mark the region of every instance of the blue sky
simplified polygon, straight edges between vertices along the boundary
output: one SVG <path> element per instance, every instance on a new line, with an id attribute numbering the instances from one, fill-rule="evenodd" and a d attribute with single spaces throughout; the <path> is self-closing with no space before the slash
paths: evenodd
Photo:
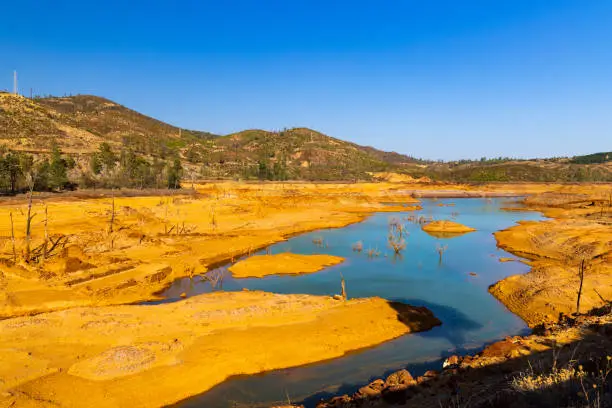
<path id="1" fill-rule="evenodd" d="M 328 0 L 104 1 L 21 0 L 3 3 L 0 30 L 0 88 L 12 89 L 12 70 L 19 70 L 21 92 L 57 95 L 83 93 L 99 95 L 178 126 L 224 134 L 249 128 L 277 129 L 298 126 L 310 127 L 339 138 L 429 159 L 477 158 L 487 156 L 539 157 L 588 153 L 612 149 L 612 1 L 602 0 L 397 0 L 359 1 Z"/>

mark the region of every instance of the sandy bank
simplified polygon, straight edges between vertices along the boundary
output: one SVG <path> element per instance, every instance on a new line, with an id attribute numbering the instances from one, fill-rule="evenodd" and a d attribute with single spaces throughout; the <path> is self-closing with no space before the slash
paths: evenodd
<path id="1" fill-rule="evenodd" d="M 441 323 L 427 310 L 389 302 L 379 298 L 356 299 L 345 302 L 326 297 L 303 295 L 282 295 L 249 291 L 243 292 L 221 292 L 193 297 L 183 301 L 155 306 L 120 306 L 74 309 L 0 321 L 0 405 L 13 407 L 42 406 L 82 407 L 85 400 L 87 406 L 106 407 L 145 407 L 166 405 L 207 390 L 233 375 L 251 374 L 338 357 L 349 351 L 378 344 L 409 332 L 425 330 Z"/>
<path id="2" fill-rule="evenodd" d="M 0 229 L 5 237 L 11 237 L 10 213 L 13 213 L 17 260 L 14 264 L 11 239 L 0 241 L 0 260 L 4 265 L 0 273 L 0 287 L 5 289 L 0 296 L 0 318 L 85 306 L 99 306 L 132 303 L 156 299 L 158 293 L 176 279 L 204 273 L 213 265 L 248 254 L 297 234 L 323 228 L 337 228 L 361 221 L 369 213 L 380 211 L 410 211 L 418 208 L 398 205 L 417 202 L 414 198 L 400 194 L 389 184 L 262 184 L 219 183 L 196 186 L 197 194 L 164 196 L 115 197 L 114 202 L 115 214 L 112 218 L 113 197 L 81 198 L 59 196 L 42 201 L 36 198 L 32 211 L 37 214 L 32 229 L 32 249 L 41 248 L 44 236 L 42 217 L 47 206 L 49 235 L 54 239 L 65 237 L 66 247 L 57 250 L 47 259 L 23 263 L 26 202 L 12 199 L 0 208 Z M 381 203 L 397 202 L 398 206 Z M 113 222 L 112 233 L 109 227 L 111 218 Z"/>
<path id="3" fill-rule="evenodd" d="M 288 253 L 280 253 L 282 254 L 253 256 L 243 261 L 238 262 L 228 269 L 232 273 L 234 278 L 259 278 L 271 275 L 292 275 L 317 272 L 328 266 L 336 265 L 344 261 L 344 258 L 330 255 L 304 255 Z"/>
<path id="4" fill-rule="evenodd" d="M 499 246 L 508 251 L 531 260 L 531 271 L 525 274 L 512 276 L 502 280 L 491 287 L 490 292 L 501 301 L 513 312 L 525 320 L 531 327 L 544 322 L 557 322 L 560 313 L 569 314 L 576 312 L 578 287 L 580 283 L 578 274 L 579 270 L 580 254 L 588 247 L 588 268 L 585 275 L 581 299 L 581 309 L 586 310 L 603 305 L 600 295 L 605 299 L 612 299 L 612 257 L 610 253 L 612 246 L 612 228 L 597 223 L 581 220 L 553 220 L 541 222 L 526 222 L 495 234 Z"/>
<path id="5" fill-rule="evenodd" d="M 583 258 L 586 263 L 580 306 L 581 311 L 601 306 L 604 299 L 612 299 L 612 229 L 611 225 L 612 209 L 599 205 L 605 195 L 607 186 L 603 185 L 587 194 L 582 189 L 580 194 L 543 194 L 526 199 L 527 208 L 536 208 L 557 219 L 538 222 L 521 222 L 516 226 L 494 233 L 499 246 L 512 253 L 531 260 L 531 271 L 523 275 L 511 276 L 491 286 L 490 292 L 501 301 L 513 312 L 521 317 L 532 327 L 541 323 L 556 322 L 561 313 L 568 315 L 576 312 L 579 286 L 579 266 Z"/>

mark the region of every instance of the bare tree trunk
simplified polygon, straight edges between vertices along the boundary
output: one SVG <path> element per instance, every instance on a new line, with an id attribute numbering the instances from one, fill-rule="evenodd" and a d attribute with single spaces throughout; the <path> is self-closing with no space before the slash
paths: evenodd
<path id="1" fill-rule="evenodd" d="M 169 201 L 170 200 L 166 199 L 165 205 L 165 209 L 164 226 L 164 234 L 167 235 L 168 233 L 168 205 Z"/>
<path id="2" fill-rule="evenodd" d="M 16 263 L 17 259 L 16 248 L 14 231 L 14 227 L 13 216 L 12 212 L 10 212 L 11 233 L 12 246 L 13 258 L 13 262 Z"/>
<path id="3" fill-rule="evenodd" d="M 31 248 L 30 250 L 31 238 L 31 222 L 35 214 L 31 214 L 34 183 L 32 181 L 29 192 L 28 205 L 27 217 L 26 222 L 26 236 L 25 261 L 28 262 L 30 261 L 30 254 Z"/>
<path id="4" fill-rule="evenodd" d="M 583 286 L 584 277 L 585 273 L 586 261 L 582 258 L 579 268 L 579 273 L 580 283 L 578 291 L 577 302 L 577 306 L 576 313 L 579 314 L 580 312 L 580 303 Z"/>
<path id="5" fill-rule="evenodd" d="M 347 299 L 347 295 L 346 290 L 345 281 L 342 274 L 341 275 L 341 295 L 343 300 L 346 301 Z"/>
<path id="6" fill-rule="evenodd" d="M 115 216 L 115 200 L 114 189 L 112 189 L 112 206 L 111 217 L 109 221 L 109 233 L 110 235 L 113 231 L 113 227 Z"/>
<path id="7" fill-rule="evenodd" d="M 48 254 L 47 249 L 48 251 L 48 246 L 47 248 L 49 238 L 48 231 L 48 207 L 49 206 L 45 205 L 45 211 L 44 232 L 43 254 L 42 260 L 43 262 L 45 261 Z"/>

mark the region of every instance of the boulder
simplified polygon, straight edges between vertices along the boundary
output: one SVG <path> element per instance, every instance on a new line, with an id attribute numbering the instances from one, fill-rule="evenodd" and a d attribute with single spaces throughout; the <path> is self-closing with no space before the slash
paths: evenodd
<path id="1" fill-rule="evenodd" d="M 399 371 L 395 372 L 388 376 L 384 384 L 386 388 L 389 387 L 399 385 L 404 385 L 408 386 L 416 384 L 415 380 L 412 376 L 407 370 L 404 369 Z"/>
<path id="2" fill-rule="evenodd" d="M 382 391 L 385 386 L 385 382 L 379 378 L 366 386 L 361 387 L 357 393 L 356 397 L 361 398 L 371 398 L 380 396 Z"/>
<path id="3" fill-rule="evenodd" d="M 443 368 L 450 368 L 455 367 L 459 364 L 460 360 L 460 359 L 458 356 L 454 355 L 446 359 L 443 364 Z"/>

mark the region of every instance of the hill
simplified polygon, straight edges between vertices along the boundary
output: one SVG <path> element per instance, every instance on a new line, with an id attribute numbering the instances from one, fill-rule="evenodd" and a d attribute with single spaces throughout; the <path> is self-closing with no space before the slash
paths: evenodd
<path id="1" fill-rule="evenodd" d="M 253 129 L 222 136 L 206 132 L 182 129 L 147 116 L 105 98 L 88 95 L 29 99 L 6 93 L 0 93 L 0 156 L 8 151 L 32 155 L 35 162 L 48 158 L 55 145 L 71 164 L 69 178 L 81 186 L 122 186 L 127 179 L 130 186 L 161 186 L 173 171 L 189 179 L 225 179 L 230 178 L 280 180 L 371 180 L 373 173 L 395 173 L 411 177 L 456 182 L 522 181 L 612 181 L 612 170 L 609 152 L 566 159 L 534 160 L 517 160 L 502 158 L 476 161 L 444 162 L 425 161 L 394 152 L 387 152 L 341 140 L 307 128 L 297 128 L 272 131 Z M 0 183 L 14 190 L 19 183 L 15 175 L 0 175 Z M 171 163 L 175 170 L 168 170 Z"/>
<path id="2" fill-rule="evenodd" d="M 602 164 L 577 164 L 571 160 L 545 159 L 537 160 L 511 160 L 489 163 L 474 162 L 458 164 L 449 163 L 429 165 L 425 172 L 429 177 L 438 180 L 456 182 L 576 182 L 590 181 L 607 182 L 612 181 L 612 163 Z"/>
<path id="3" fill-rule="evenodd" d="M 275 132 L 260 130 L 248 130 L 225 136 L 220 136 L 205 132 L 181 129 L 139 113 L 107 99 L 95 96 L 85 95 L 28 99 L 20 96 L 4 93 L 0 97 L 0 144 L 11 150 L 40 154 L 50 152 L 52 145 L 57 144 L 64 153 L 85 157 L 96 152 L 101 144 L 106 142 L 118 153 L 122 150 L 128 149 L 149 159 L 158 158 L 163 160 L 178 156 L 191 173 L 200 171 L 204 177 L 231 177 L 277 179 L 282 178 L 324 180 L 353 179 L 369 178 L 367 172 L 387 170 L 391 167 L 413 162 L 413 158 L 393 152 L 386 152 L 333 138 L 316 131 L 304 128 L 287 129 Z"/>
<path id="4" fill-rule="evenodd" d="M 368 171 L 381 171 L 402 165 L 387 159 L 387 156 L 400 157 L 403 162 L 408 163 L 414 160 L 406 156 L 386 152 L 337 139 L 307 128 L 295 128 L 274 132 L 259 130 L 248 130 L 210 140 L 205 144 L 193 146 L 201 156 L 201 161 L 217 170 L 222 170 L 216 164 L 221 163 L 226 166 L 226 175 L 241 174 L 245 177 L 254 176 L 261 178 L 279 178 L 322 180 L 348 180 L 369 178 Z"/>
<path id="5" fill-rule="evenodd" d="M 588 155 L 576 156 L 572 158 L 572 162 L 578 164 L 587 164 L 602 163 L 606 163 L 612 161 L 612 152 L 599 152 L 601 153 L 596 153 Z"/>

